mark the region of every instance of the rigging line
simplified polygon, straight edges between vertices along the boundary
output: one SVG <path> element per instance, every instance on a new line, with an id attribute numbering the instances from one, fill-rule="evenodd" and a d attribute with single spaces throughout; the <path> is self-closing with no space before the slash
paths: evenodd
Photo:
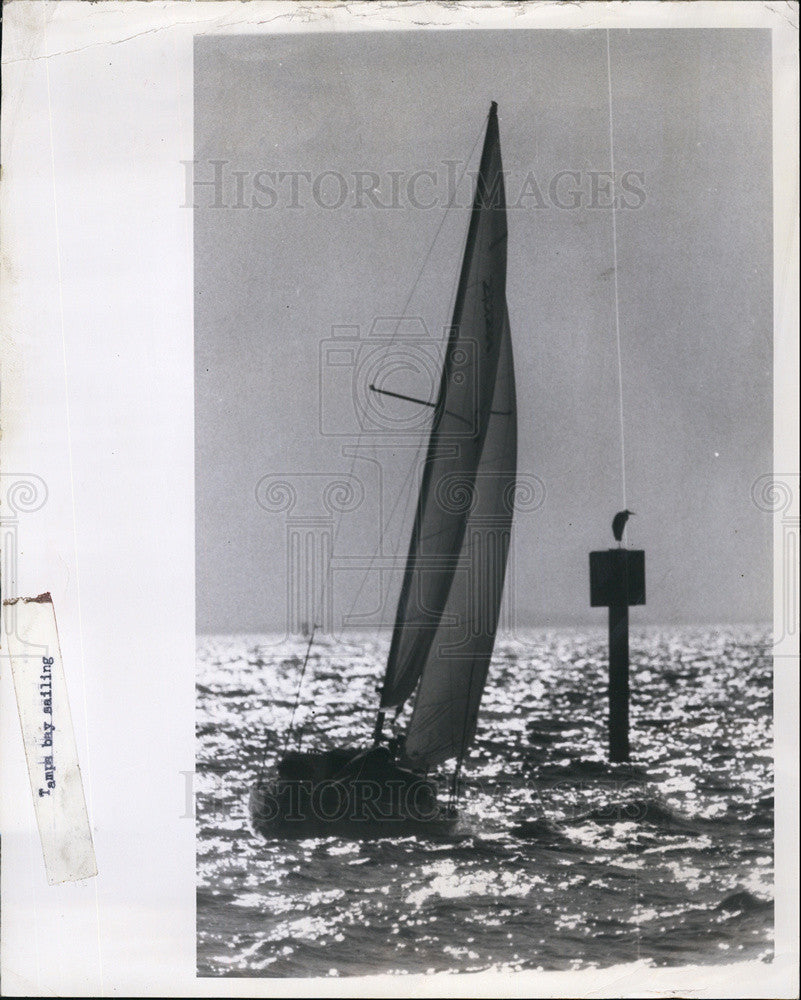
<path id="1" fill-rule="evenodd" d="M 610 161 L 614 196 L 612 206 L 612 236 L 613 244 L 615 323 L 617 348 L 621 458 L 622 492 L 624 510 L 627 505 L 625 443 L 623 405 L 623 385 L 619 306 L 618 269 L 616 214 L 616 178 L 615 171 L 613 110 L 610 41 L 610 33 L 607 27 L 606 34 L 607 74 L 608 90 Z"/>
<path id="2" fill-rule="evenodd" d="M 428 249 L 411 290 L 408 296 L 391 338 L 387 347 L 388 351 L 397 334 L 401 322 L 404 317 L 436 243 L 448 214 L 454 203 L 460 184 L 473 157 L 474 152 L 486 129 L 486 123 L 489 118 L 489 112 L 484 120 L 457 181 L 454 186 L 452 195 L 447 204 L 432 241 Z"/>
<path id="3" fill-rule="evenodd" d="M 448 202 L 433 238 L 429 246 L 411 289 L 407 297 L 385 350 L 385 357 L 391 348 L 397 336 L 401 324 L 438 239 L 448 213 L 453 206 L 459 186 L 471 161 L 477 145 L 483 134 L 485 125 L 489 115 L 487 115 L 481 129 L 476 138 Z M 337 540 L 342 521 L 341 515 L 332 543 L 332 549 Z M 355 452 L 351 465 L 350 474 L 352 476 L 356 460 Z M 360 442 L 363 432 L 361 428 L 357 437 L 357 449 Z"/>
<path id="4" fill-rule="evenodd" d="M 312 629 L 312 633 L 309 639 L 305 656 L 297 688 L 295 700 L 293 706 L 288 729 L 285 738 L 282 750 L 282 754 L 286 752 L 292 733 L 296 711 L 299 701 L 302 684 L 317 626 L 315 624 Z M 265 755 L 266 753 L 266 744 L 265 746 Z"/>
<path id="5" fill-rule="evenodd" d="M 457 180 L 452 193 L 408 296 L 384 352 L 385 359 L 397 336 L 401 324 L 442 230 L 445 221 L 450 210 L 453 206 L 461 183 L 472 160 L 476 149 L 486 130 L 486 124 L 489 117 L 489 112 L 484 120 Z M 358 452 L 364 431 L 360 428 L 348 477 L 353 475 Z M 340 533 L 343 515 L 341 514 L 332 540 L 330 560 L 333 556 L 333 552 Z M 393 517 L 399 501 L 406 488 L 404 483 L 394 502 L 390 512 L 390 519 Z M 375 557 L 375 552 L 358 592 L 356 600 L 360 596 Z M 459 273 L 458 268 L 451 294 L 451 303 L 455 295 L 455 286 L 458 281 Z M 324 586 L 330 574 L 325 574 L 322 581 Z M 415 463 L 413 462 L 410 469 L 410 473 L 414 471 Z M 355 605 L 355 600 L 351 606 L 351 614 Z"/>
<path id="6" fill-rule="evenodd" d="M 413 490 L 414 482 L 414 463 L 405 476 L 385 523 L 382 527 L 382 534 L 385 527 L 387 530 L 403 497 L 405 506 Z M 363 575 L 357 592 L 353 600 L 347 617 L 353 614 L 366 585 L 369 575 L 372 570 L 380 550 L 376 547 L 371 555 L 368 565 Z M 387 601 L 383 600 L 381 604 L 382 616 Z M 393 558 L 397 557 L 398 551 L 396 547 L 392 554 Z M 343 624 L 345 619 L 343 616 Z"/>
<path id="7" fill-rule="evenodd" d="M 481 128 L 478 133 L 462 170 L 453 189 L 452 195 L 441 218 L 436 231 L 434 237 L 429 246 L 417 275 L 399 317 L 392 335 L 387 345 L 384 355 L 386 357 L 397 335 L 401 322 L 405 315 L 425 268 L 432 253 L 449 212 L 454 203 L 460 185 L 474 154 L 479 142 L 486 135 L 487 126 L 492 110 L 491 108 L 482 123 Z M 385 713 L 384 709 L 379 708 L 373 739 L 376 744 L 380 736 L 381 728 L 383 724 Z M 451 328 L 446 328 L 447 332 L 446 343 L 446 348 L 451 339 L 453 328 L 451 323 Z M 355 465 L 357 449 L 354 452 L 353 461 L 351 467 L 351 475 Z M 385 668 L 384 680 L 383 685 L 386 686 L 388 674 Z M 461 275 L 461 267 L 460 267 L 455 280 L 457 283 Z M 447 363 L 447 356 L 445 357 L 443 369 L 443 376 L 446 369 Z M 358 439 L 359 443 L 361 439 L 361 429 Z M 469 227 L 466 241 L 469 239 Z M 458 291 L 454 291 L 452 297 L 458 293 Z M 464 252 L 461 259 L 464 260 Z M 404 577 L 404 585 L 406 581 L 406 577 Z M 404 592 L 402 587 L 401 596 Z"/>

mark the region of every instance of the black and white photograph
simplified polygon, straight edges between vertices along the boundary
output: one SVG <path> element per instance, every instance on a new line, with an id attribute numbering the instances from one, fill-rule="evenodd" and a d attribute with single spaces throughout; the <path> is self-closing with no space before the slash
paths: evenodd
<path id="1" fill-rule="evenodd" d="M 771 37 L 762 30 L 590 30 L 368 33 L 197 38 L 194 55 L 194 156 L 186 187 L 194 208 L 198 851 L 197 958 L 199 975 L 291 977 L 591 968 L 637 961 L 660 965 L 771 959 L 773 934 L 772 607 L 772 358 Z"/>
<path id="2" fill-rule="evenodd" d="M 4 996 L 673 997 L 792 1000 L 798 996 L 799 298 L 799 3 L 774 0 L 587 0 L 581 3 L 505 0 L 11 0 L 3 5 L 0 164 L 0 988 Z"/>

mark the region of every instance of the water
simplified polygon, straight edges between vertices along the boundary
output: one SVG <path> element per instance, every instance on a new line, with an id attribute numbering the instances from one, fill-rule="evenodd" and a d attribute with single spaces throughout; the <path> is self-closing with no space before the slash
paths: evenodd
<path id="1" fill-rule="evenodd" d="M 606 765 L 606 635 L 601 631 L 553 631 L 498 641 L 475 746 L 466 765 L 462 817 L 452 838 L 428 842 L 413 838 L 358 842 L 333 837 L 296 841 L 266 840 L 250 831 L 246 795 L 265 749 L 268 764 L 279 754 L 294 702 L 306 641 L 249 636 L 199 637 L 197 693 L 198 975 L 306 976 L 601 967 L 641 959 L 656 965 L 727 962 L 772 957 L 773 773 L 771 727 L 772 671 L 767 628 L 741 627 L 652 629 L 632 633 L 632 767 Z M 296 719 L 306 748 L 364 744 L 370 732 L 387 645 L 372 636 L 315 642 Z"/>

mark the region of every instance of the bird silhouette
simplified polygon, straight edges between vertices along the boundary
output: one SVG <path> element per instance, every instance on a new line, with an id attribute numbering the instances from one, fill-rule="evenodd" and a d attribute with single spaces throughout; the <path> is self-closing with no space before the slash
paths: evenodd
<path id="1" fill-rule="evenodd" d="M 617 513 L 613 518 L 612 527 L 615 540 L 620 544 L 622 544 L 622 538 L 628 517 L 634 515 L 634 512 L 627 509 Z"/>

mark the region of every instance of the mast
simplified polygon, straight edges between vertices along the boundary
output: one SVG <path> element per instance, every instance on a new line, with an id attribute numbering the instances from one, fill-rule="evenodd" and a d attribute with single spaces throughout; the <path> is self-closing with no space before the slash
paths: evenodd
<path id="1" fill-rule="evenodd" d="M 495 393 L 498 362 L 507 330 L 505 296 L 506 248 L 506 217 L 496 104 L 492 102 L 489 114 L 439 390 L 383 686 L 374 739 L 379 741 L 386 710 L 394 707 L 399 710 L 414 689 L 431 657 L 462 551 L 471 510 L 466 499 L 473 495 L 490 419 L 514 419 L 514 407 Z M 464 620 L 468 607 L 464 605 L 456 611 Z"/>

